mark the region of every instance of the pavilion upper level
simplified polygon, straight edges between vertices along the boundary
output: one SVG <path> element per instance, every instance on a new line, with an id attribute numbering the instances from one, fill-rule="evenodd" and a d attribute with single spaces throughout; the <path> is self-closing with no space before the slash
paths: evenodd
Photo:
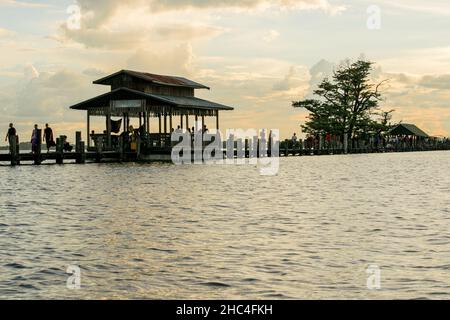
<path id="1" fill-rule="evenodd" d="M 154 116 L 161 114 L 182 115 L 215 116 L 221 110 L 229 111 L 235 109 L 228 106 L 195 97 L 195 89 L 204 89 L 211 90 L 206 86 L 183 77 L 170 76 L 127 70 L 120 71 L 93 82 L 94 84 L 110 86 L 111 91 L 107 93 L 71 106 L 71 109 L 88 111 L 90 115 L 105 115 L 106 112 L 114 116 L 119 116 L 126 113 L 132 116 L 136 116 L 142 112 L 146 112 Z"/>

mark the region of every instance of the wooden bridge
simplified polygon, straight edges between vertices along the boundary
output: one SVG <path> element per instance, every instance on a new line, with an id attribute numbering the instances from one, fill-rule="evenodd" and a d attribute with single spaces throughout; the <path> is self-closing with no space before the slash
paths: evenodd
<path id="1" fill-rule="evenodd" d="M 147 144 L 140 141 L 137 142 L 137 150 L 133 151 L 126 151 L 122 143 L 114 150 L 102 150 L 102 146 L 100 143 L 96 148 L 90 148 L 86 149 L 85 143 L 81 138 L 81 132 L 76 132 L 74 150 L 70 152 L 65 151 L 64 145 L 66 142 L 66 137 L 62 136 L 56 139 L 56 152 L 42 153 L 40 142 L 35 153 L 19 151 L 18 139 L 12 139 L 9 154 L 0 154 L 0 163 L 14 166 L 19 165 L 63 164 L 69 162 L 79 164 L 90 162 L 98 163 L 103 162 L 132 162 L 158 160 L 171 161 L 172 146 L 168 146 L 160 145 L 150 150 L 142 150 L 141 145 Z M 346 151 L 339 147 L 329 148 L 312 148 L 306 147 L 302 141 L 294 144 L 288 140 L 278 143 L 279 157 L 300 156 L 313 156 L 347 154 L 379 153 L 394 152 L 412 152 L 427 151 L 450 150 L 450 145 L 446 144 L 425 146 L 417 147 L 419 146 L 380 148 L 375 148 L 368 146 L 356 148 L 352 148 Z M 257 150 L 251 150 L 252 141 L 246 138 L 245 142 L 228 141 L 223 143 L 228 146 L 233 145 L 232 156 L 236 158 L 241 157 L 257 157 L 269 155 L 273 156 L 269 145 L 262 155 L 259 146 L 261 145 L 259 140 Z M 230 152 L 224 147 L 223 154 L 225 158 L 230 156 Z M 41 131 L 39 128 L 37 136 L 41 137 Z M 192 154 L 194 158 L 194 150 Z"/>

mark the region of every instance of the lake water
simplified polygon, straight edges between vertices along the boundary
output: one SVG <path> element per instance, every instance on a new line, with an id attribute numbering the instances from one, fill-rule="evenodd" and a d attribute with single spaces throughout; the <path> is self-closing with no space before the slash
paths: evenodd
<path id="1" fill-rule="evenodd" d="M 450 152 L 381 154 L 290 158 L 281 159 L 279 176 L 263 178 L 253 166 L 176 166 L 168 164 L 89 164 L 84 165 L 0 167 L 0 298 L 127 299 L 207 299 L 321 299 L 450 298 Z M 78 291 L 66 287 L 68 265 L 78 266 L 81 271 L 81 287 Z M 376 265 L 381 269 L 380 290 L 368 290 L 368 265 Z"/>

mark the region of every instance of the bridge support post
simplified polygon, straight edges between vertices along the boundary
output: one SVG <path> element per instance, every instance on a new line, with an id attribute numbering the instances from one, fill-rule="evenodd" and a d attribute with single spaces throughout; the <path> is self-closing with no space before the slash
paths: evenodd
<path id="1" fill-rule="evenodd" d="M 86 161 L 86 152 L 85 143 L 84 141 L 80 141 L 80 151 L 79 162 L 80 164 L 84 164 Z"/>
<path id="2" fill-rule="evenodd" d="M 18 149 L 17 136 L 14 136 L 9 138 L 10 146 L 11 164 L 13 166 L 17 165 L 18 151 L 17 153 Z"/>
<path id="3" fill-rule="evenodd" d="M 35 165 L 39 165 L 42 163 L 41 152 L 42 135 L 42 131 L 41 129 L 37 129 L 37 138 L 38 140 L 34 156 L 34 163 Z"/>
<path id="4" fill-rule="evenodd" d="M 82 140 L 81 132 L 77 131 L 75 140 L 76 140 L 75 148 L 76 158 L 76 163 L 78 164 L 82 163 L 82 155 L 84 147 L 82 148 Z"/>
<path id="5" fill-rule="evenodd" d="M 56 163 L 61 165 L 63 164 L 64 152 L 64 144 L 65 140 L 63 136 L 60 136 L 60 137 L 56 139 Z"/>

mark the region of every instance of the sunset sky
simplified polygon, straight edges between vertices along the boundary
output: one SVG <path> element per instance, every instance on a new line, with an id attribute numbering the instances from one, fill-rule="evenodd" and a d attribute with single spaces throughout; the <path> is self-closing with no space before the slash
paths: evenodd
<path id="1" fill-rule="evenodd" d="M 38 1 L 0 0 L 0 129 L 4 137 L 9 122 L 14 122 L 21 136 L 31 135 L 32 125 L 50 123 L 58 135 L 66 134 L 72 137 L 74 130 L 85 130 L 85 113 L 67 109 L 71 105 L 107 91 L 108 87 L 92 85 L 92 81 L 122 69 L 183 76 L 211 87 L 211 91 L 197 91 L 199 97 L 235 107 L 235 111 L 223 113 L 222 128 L 280 128 L 283 138 L 299 132 L 306 112 L 291 107 L 291 101 L 308 97 L 318 82 L 332 71 L 336 64 L 347 58 L 356 59 L 363 56 L 377 63 L 373 80 L 391 79 L 384 89 L 386 99 L 381 108 L 396 111 L 394 120 L 414 123 L 432 135 L 450 136 L 450 2 L 446 0 L 419 1 L 415 0 L 379 1 L 347 0 L 120 0 Z M 367 23 L 373 11 L 367 12 L 373 4 L 381 9 L 381 29 L 369 29 Z M 68 8 L 75 3 L 81 10 L 80 28 L 76 25 Z M 98 122 L 98 130 L 104 130 Z"/>

